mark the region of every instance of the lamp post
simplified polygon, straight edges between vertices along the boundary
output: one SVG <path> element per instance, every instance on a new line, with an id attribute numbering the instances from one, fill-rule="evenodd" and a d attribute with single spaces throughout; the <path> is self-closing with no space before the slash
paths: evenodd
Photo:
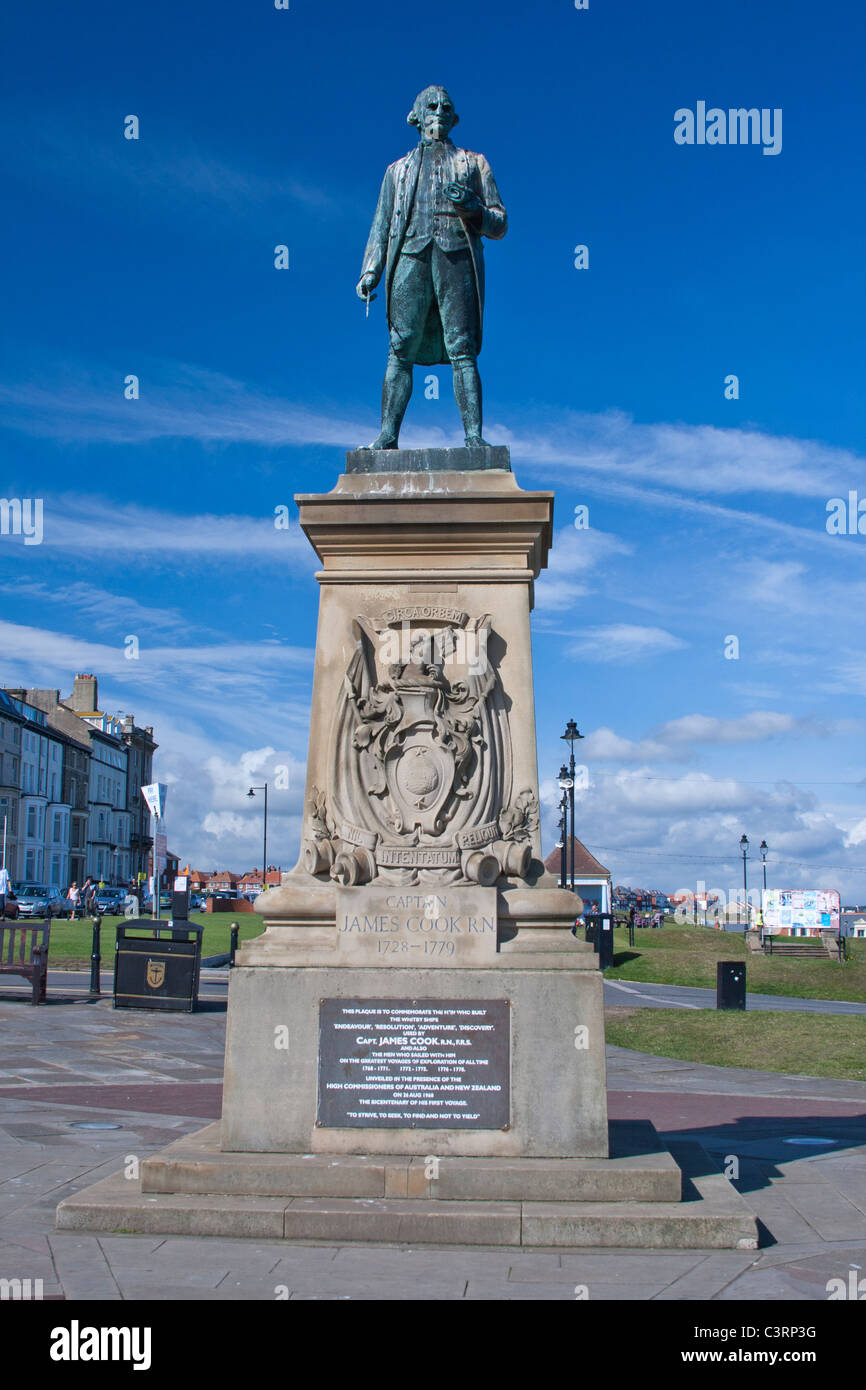
<path id="1" fill-rule="evenodd" d="M 560 828 L 560 886 L 565 889 L 567 874 L 567 852 L 566 848 L 568 835 L 568 802 L 567 789 L 568 783 L 567 770 L 564 766 L 560 768 L 559 785 L 561 789 L 559 830 Z"/>
<path id="2" fill-rule="evenodd" d="M 765 893 L 767 888 L 766 866 L 768 850 L 768 846 L 766 840 L 762 840 L 760 847 L 763 875 L 763 889 Z"/>
<path id="3" fill-rule="evenodd" d="M 749 842 L 747 837 L 744 832 L 739 843 L 743 859 L 744 902 L 744 910 L 746 914 L 746 919 L 748 924 L 748 900 L 747 877 L 747 862 L 749 851 Z"/>
<path id="4" fill-rule="evenodd" d="M 575 770 L 574 743 L 582 738 L 573 719 L 570 719 L 561 738 L 569 744 L 570 754 L 568 769 L 568 789 L 571 829 L 569 864 L 569 875 L 571 892 L 575 892 L 575 852 L 574 847 L 575 825 L 575 808 L 574 785 Z"/>
<path id="5" fill-rule="evenodd" d="M 264 794 L 264 819 L 263 842 L 263 877 L 262 890 L 264 893 L 266 886 L 267 864 L 267 826 L 268 804 L 268 783 L 266 782 L 263 786 L 253 787 L 249 788 L 248 797 L 253 798 L 255 795 L 256 791 L 263 790 Z"/>

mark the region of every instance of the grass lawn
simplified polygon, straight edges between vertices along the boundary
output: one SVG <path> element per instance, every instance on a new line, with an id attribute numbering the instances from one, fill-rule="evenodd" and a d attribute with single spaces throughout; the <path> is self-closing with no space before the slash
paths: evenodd
<path id="1" fill-rule="evenodd" d="M 51 927 L 49 953 L 49 968 L 89 966 L 92 947 L 92 922 L 87 918 L 83 921 L 53 921 Z M 260 935 L 264 929 L 263 918 L 257 914 L 238 914 L 224 913 L 216 914 L 192 913 L 190 921 L 205 925 L 202 953 L 204 957 L 227 953 L 230 948 L 230 928 L 232 921 L 239 921 L 239 942 Z M 124 921 L 123 917 L 107 916 L 103 919 L 100 951 L 104 968 L 108 968 L 113 963 L 116 927 Z"/>
<path id="2" fill-rule="evenodd" d="M 843 964 L 827 959 L 792 958 L 788 959 L 749 952 L 742 935 L 715 930 L 709 927 L 680 926 L 670 917 L 662 929 L 636 929 L 634 949 L 629 947 L 627 930 L 618 928 L 614 934 L 614 964 L 605 973 L 607 978 L 716 988 L 716 961 L 747 959 L 747 988 L 750 992 L 807 998 L 821 998 L 866 1002 L 866 941 L 848 941 L 850 960 Z"/>
<path id="3" fill-rule="evenodd" d="M 737 1067 L 809 1076 L 866 1081 L 866 1018 L 842 1015 L 819 1015 L 803 1013 L 660 1009 L 617 1008 L 606 1010 L 606 1035 L 608 1043 L 651 1054 L 727 1067 Z"/>

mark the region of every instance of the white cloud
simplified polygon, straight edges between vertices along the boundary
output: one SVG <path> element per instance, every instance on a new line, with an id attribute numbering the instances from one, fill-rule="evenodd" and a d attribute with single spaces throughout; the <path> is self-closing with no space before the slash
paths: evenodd
<path id="1" fill-rule="evenodd" d="M 297 572 L 312 574 L 316 560 L 296 521 L 292 520 L 286 528 L 276 528 L 274 514 L 259 517 L 240 514 L 218 515 L 196 512 L 181 514 L 130 503 L 118 503 L 81 494 L 46 499 L 44 546 L 86 556 L 98 554 L 177 565 L 194 556 L 195 563 L 222 564 L 227 557 L 242 555 L 247 563 L 288 565 Z"/>
<path id="2" fill-rule="evenodd" d="M 656 656 L 685 648 L 687 644 L 681 639 L 663 629 L 619 623 L 585 629 L 567 648 L 569 655 L 582 660 L 623 663 L 650 659 Z"/>
<path id="3" fill-rule="evenodd" d="M 570 609 L 577 599 L 592 592 L 595 572 L 610 565 L 614 557 L 630 554 L 633 548 L 620 538 L 596 528 L 577 530 L 571 526 L 558 529 L 550 553 L 548 567 L 539 577 L 535 587 L 536 609 L 541 613 L 557 612 Z"/>
<path id="4" fill-rule="evenodd" d="M 677 756 L 664 742 L 650 738 L 633 741 L 617 734 L 610 728 L 601 726 L 585 737 L 584 741 L 579 745 L 581 760 L 586 763 L 619 762 L 641 762 L 663 760 L 667 761 Z"/>
<path id="5" fill-rule="evenodd" d="M 739 744 L 759 741 L 798 731 L 802 733 L 817 734 L 828 732 L 812 720 L 795 718 L 792 714 L 769 711 L 755 711 L 746 715 L 730 718 L 711 717 L 699 714 L 691 714 L 665 723 L 657 732 L 658 740 L 668 744 Z"/>
<path id="6" fill-rule="evenodd" d="M 862 475 L 864 461 L 852 452 L 817 441 L 771 435 L 761 431 L 667 422 L 639 424 L 621 410 L 597 414 L 569 413 L 531 433 L 510 432 L 507 439 L 516 454 L 566 478 L 577 471 L 650 484 L 655 488 L 681 488 L 687 491 L 715 495 L 762 493 L 828 498 Z"/>

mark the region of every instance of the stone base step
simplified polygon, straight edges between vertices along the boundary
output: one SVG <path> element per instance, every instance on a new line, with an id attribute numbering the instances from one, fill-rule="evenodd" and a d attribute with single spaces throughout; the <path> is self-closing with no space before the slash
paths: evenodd
<path id="1" fill-rule="evenodd" d="M 685 1180 L 683 1201 L 460 1200 L 420 1197 L 302 1197 L 143 1192 L 119 1174 L 64 1200 L 57 1209 L 57 1228 L 69 1230 L 282 1239 L 304 1243 L 492 1246 L 578 1248 L 683 1249 L 758 1248 L 757 1221 L 733 1186 L 714 1168 L 698 1144 L 677 1145 L 677 1155 Z"/>
<path id="2" fill-rule="evenodd" d="M 522 1159 L 302 1154 L 260 1154 L 223 1152 L 220 1148 L 220 1124 L 216 1123 L 177 1141 L 141 1164 L 141 1192 L 147 1195 L 159 1193 L 290 1198 L 406 1198 L 438 1201 L 531 1202 L 679 1202 L 682 1194 L 681 1171 L 672 1156 L 660 1146 L 651 1124 L 612 1127 L 618 1149 L 610 1159 Z"/>

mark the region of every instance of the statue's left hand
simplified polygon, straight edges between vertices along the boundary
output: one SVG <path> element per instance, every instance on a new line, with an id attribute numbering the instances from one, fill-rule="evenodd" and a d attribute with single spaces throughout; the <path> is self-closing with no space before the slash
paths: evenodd
<path id="1" fill-rule="evenodd" d="M 445 192 L 455 205 L 459 215 L 468 218 L 480 211 L 483 205 L 480 199 L 473 190 L 457 182 L 451 182 L 446 187 Z"/>

